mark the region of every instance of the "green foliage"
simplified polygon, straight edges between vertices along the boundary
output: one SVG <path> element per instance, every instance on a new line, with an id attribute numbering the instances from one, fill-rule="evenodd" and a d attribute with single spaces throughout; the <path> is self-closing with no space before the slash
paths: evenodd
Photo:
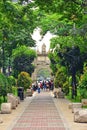
<path id="1" fill-rule="evenodd" d="M 81 20 L 83 16 L 83 10 L 84 10 L 82 5 L 83 1 L 82 0 L 78 0 L 78 3 L 77 0 L 71 1 L 73 0 L 51 0 L 47 1 L 43 0 L 44 1 L 35 0 L 35 4 L 37 8 L 38 6 L 38 11 L 37 15 L 39 19 L 37 19 L 38 25 L 42 30 L 44 35 L 47 31 L 53 32 L 51 33 L 58 35 L 62 35 L 66 36 L 69 35 L 69 31 L 72 27 L 73 23 L 79 23 L 79 20 Z"/>
<path id="2" fill-rule="evenodd" d="M 24 89 L 25 90 L 29 88 L 30 88 L 30 86 L 32 82 L 31 78 L 30 77 L 29 73 L 25 72 L 21 72 L 18 76 L 18 78 L 17 83 L 18 87 L 23 87 Z"/>
<path id="3" fill-rule="evenodd" d="M 4 74 L 0 73 L 0 96 L 3 96 L 5 99 L 5 97 L 7 94 L 8 93 L 12 92 L 12 88 L 9 78 L 8 80 L 8 76 L 7 78 Z"/>
<path id="4" fill-rule="evenodd" d="M 66 97 L 66 98 L 72 102 L 81 102 L 81 98 L 80 95 L 76 95 L 78 96 L 74 99 L 72 99 L 71 94 L 70 92 Z M 78 92 L 77 91 L 77 93 L 78 93 Z"/>
<path id="5" fill-rule="evenodd" d="M 20 56 L 23 54 L 27 55 L 31 57 L 31 60 L 33 60 L 36 55 L 36 52 L 33 50 L 29 48 L 31 47 L 26 47 L 24 44 L 23 46 L 19 46 L 19 47 L 13 50 L 13 59 L 15 59 L 15 57 Z"/>
<path id="6" fill-rule="evenodd" d="M 50 52 L 48 55 L 49 58 L 51 62 L 50 65 L 51 70 L 52 68 L 52 74 L 55 75 L 57 70 L 57 63 L 56 59 L 55 54 L 54 54 Z"/>
<path id="7" fill-rule="evenodd" d="M 67 72 L 65 67 L 60 67 L 59 65 L 59 68 L 57 72 L 56 73 L 54 83 L 56 88 L 60 87 L 65 94 L 67 95 L 69 92 L 69 83 L 67 75 Z"/>
<path id="8" fill-rule="evenodd" d="M 32 63 L 34 59 L 36 56 L 36 52 L 35 51 L 31 49 L 26 47 L 27 46 L 22 46 L 20 47 L 19 47 L 13 51 L 13 66 L 14 76 L 17 77 L 17 76 L 21 71 L 25 71 L 29 73 L 31 75 L 34 70 L 34 65 Z"/>
<path id="9" fill-rule="evenodd" d="M 61 68 L 56 72 L 55 81 L 54 80 L 55 87 L 59 88 L 58 87 L 64 88 L 63 87 L 64 82 L 66 82 L 66 77 L 65 73 L 66 71 L 64 67 Z"/>
<path id="10" fill-rule="evenodd" d="M 12 86 L 12 92 L 16 97 L 18 93 L 17 88 L 16 86 Z"/>
<path id="11" fill-rule="evenodd" d="M 50 76 L 50 74 L 49 70 L 42 68 L 42 69 L 38 71 L 37 77 L 43 76 L 42 77 L 46 78 Z"/>
<path id="12" fill-rule="evenodd" d="M 49 56 L 51 63 L 51 68 L 54 75 L 55 76 L 58 69 L 61 69 L 57 67 L 60 65 L 61 66 L 65 66 L 67 70 L 67 75 L 71 75 L 72 77 L 72 84 L 73 84 L 74 84 L 76 88 L 74 89 L 78 89 L 77 88 L 76 76 L 81 74 L 83 71 L 83 65 L 84 63 L 87 59 L 87 19 L 87 15 L 84 13 L 87 13 L 87 6 L 86 1 L 80 0 L 50 0 L 46 2 L 46 0 L 41 1 L 37 0 L 35 0 L 36 7 L 38 7 L 38 12 L 39 20 L 38 27 L 39 25 L 42 29 L 43 33 L 42 32 L 43 36 L 47 31 L 53 32 L 52 33 L 57 35 L 58 37 L 55 38 L 51 40 L 51 46 L 52 51 L 49 55 Z M 67 86 L 68 82 L 67 82 L 63 84 L 65 85 L 63 86 Z M 72 92 L 72 96 L 75 93 L 77 92 Z M 72 91 L 74 86 L 72 85 L 72 89 Z M 77 95 L 76 93 L 75 95 Z"/>
<path id="13" fill-rule="evenodd" d="M 69 89 L 69 85 L 68 78 L 66 78 L 66 80 L 63 84 L 63 92 L 67 95 L 68 95 L 70 90 Z"/>
<path id="14" fill-rule="evenodd" d="M 81 97 L 82 98 L 87 98 L 87 66 L 84 66 L 84 73 L 81 75 L 79 85 L 78 85 Z"/>
<path id="15" fill-rule="evenodd" d="M 35 28 L 34 19 L 35 19 L 34 17 L 33 10 L 31 9 L 32 7 L 28 5 L 27 6 L 23 6 L 18 3 L 13 2 L 10 0 L 3 0 L 5 1 L 0 1 L 0 49 L 1 47 L 0 52 L 1 50 L 0 55 L 1 53 L 0 62 L 0 66 L 2 67 L 4 74 L 6 71 L 6 69 L 9 65 L 10 67 L 12 66 L 11 62 L 12 60 L 11 58 L 13 49 L 14 49 L 20 45 L 24 45 L 32 47 L 33 46 L 35 46 L 35 42 L 32 38 L 31 33 L 32 33 L 34 28 Z"/>
<path id="16" fill-rule="evenodd" d="M 72 73 L 73 71 L 74 66 L 75 68 L 74 78 L 75 78 L 75 74 L 79 74 L 82 73 L 83 69 L 83 63 L 86 61 L 87 57 L 87 15 L 84 13 L 87 13 L 87 6 L 84 0 L 79 0 L 35 0 L 24 6 L 21 5 L 23 1 L 23 0 L 19 0 L 19 2 L 18 3 L 14 3 L 10 0 L 1 0 L 0 3 L 0 46 L 1 50 L 0 55 L 1 55 L 0 60 L 0 67 L 2 67 L 4 73 L 5 71 L 6 73 L 6 68 L 12 68 L 12 62 L 13 64 L 13 69 L 15 77 L 22 71 L 30 72 L 30 76 L 34 70 L 34 66 L 31 64 L 35 56 L 35 54 L 29 50 L 30 52 L 31 53 L 27 53 L 26 49 L 22 48 L 18 50 L 17 48 L 22 45 L 31 46 L 35 46 L 35 42 L 36 41 L 32 40 L 31 33 L 33 32 L 34 28 L 38 26 L 42 29 L 42 33 L 43 35 L 48 31 L 49 31 L 53 34 L 55 34 L 59 37 L 57 37 L 51 41 L 51 48 L 54 50 L 49 55 L 51 62 L 51 67 L 53 75 L 55 76 L 59 66 L 65 66 L 68 71 L 67 75 Z M 63 86 L 67 86 L 68 82 L 64 82 Z M 14 55 L 12 55 L 13 49 L 17 49 L 17 51 L 14 51 Z M 74 45 L 74 49 L 72 48 Z M 83 78 L 86 80 L 85 78 L 86 76 Z M 85 82 L 82 83 L 85 84 Z M 13 58 L 13 63 L 12 61 Z"/>
<path id="17" fill-rule="evenodd" d="M 3 76 L 0 72 L 0 97 L 2 95 L 2 91 L 5 87 L 5 85 L 3 80 Z"/>
<path id="18" fill-rule="evenodd" d="M 16 86 L 16 79 L 12 76 L 10 76 L 8 77 L 12 86 Z"/>
<path id="19" fill-rule="evenodd" d="M 1 90 L 1 92 L 3 96 L 6 96 L 7 94 L 8 85 L 6 77 L 2 74 L 0 75 L 1 77 L 1 81 L 2 79 L 3 83 L 1 87 L 2 92 Z"/>

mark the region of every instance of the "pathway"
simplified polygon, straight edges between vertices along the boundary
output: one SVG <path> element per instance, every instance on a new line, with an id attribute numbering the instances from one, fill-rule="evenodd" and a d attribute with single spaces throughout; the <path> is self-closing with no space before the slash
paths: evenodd
<path id="1" fill-rule="evenodd" d="M 61 116 L 63 116 L 60 111 L 60 110 L 57 109 L 54 102 L 52 97 L 49 92 L 41 92 L 41 93 L 36 95 L 26 107 L 24 111 L 17 121 L 14 125 L 10 130 L 70 130 L 67 128 L 67 124 L 64 121 L 64 117 Z"/>

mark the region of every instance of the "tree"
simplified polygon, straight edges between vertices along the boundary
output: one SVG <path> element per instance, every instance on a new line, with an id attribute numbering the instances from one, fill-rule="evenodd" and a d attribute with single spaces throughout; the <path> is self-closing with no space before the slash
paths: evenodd
<path id="1" fill-rule="evenodd" d="M 33 11 L 31 8 L 33 8 L 29 5 L 25 6 L 23 6 L 17 3 L 14 3 L 9 0 L 8 1 L 6 0 L 2 0 L 0 3 L 0 17 L 1 15 L 0 20 L 0 46 L 1 50 L 0 48 L 1 54 L 1 64 L 0 64 L 3 70 L 3 73 L 6 74 L 6 70 L 8 66 L 8 70 L 10 71 L 11 65 L 11 60 L 12 50 L 16 48 L 17 46 L 22 45 L 31 46 L 29 47 L 34 46 L 35 46 L 35 41 L 32 39 L 31 34 L 32 33 L 35 26 L 34 22 L 34 18 Z"/>
<path id="2" fill-rule="evenodd" d="M 51 30 L 53 34 L 55 33 L 57 34 L 61 32 L 62 33 L 66 32 L 65 33 L 64 35 L 66 35 L 67 32 L 68 34 L 69 27 L 70 29 L 74 22 L 75 23 L 79 23 L 79 20 L 82 19 L 84 10 L 83 5 L 83 1 L 81 0 L 77 0 L 79 1 L 75 0 L 74 1 L 68 0 L 49 0 L 51 1 L 42 0 L 44 1 L 34 0 L 36 7 L 38 7 L 37 12 L 38 17 L 39 21 L 38 19 L 39 22 L 38 27 L 40 24 L 41 29 L 42 27 L 43 34 L 47 32 L 49 30 L 50 32 Z"/>
<path id="3" fill-rule="evenodd" d="M 17 78 L 17 75 L 22 71 L 23 71 L 27 72 L 31 75 L 34 70 L 34 65 L 32 63 L 34 59 L 36 56 L 36 55 L 35 51 L 31 49 L 26 47 L 27 46 L 22 46 L 20 47 L 19 47 L 13 51 L 13 68 L 12 68 L 14 72 L 14 74 Z"/>
<path id="4" fill-rule="evenodd" d="M 54 38 L 51 41 L 51 47 L 53 50 L 51 56 L 52 54 L 52 58 L 50 55 L 50 60 L 54 62 L 53 63 L 52 65 L 53 67 L 56 61 L 56 67 L 58 70 L 58 64 L 62 66 L 65 66 L 67 70 L 68 73 L 67 74 L 72 76 L 72 98 L 76 97 L 77 95 L 77 87 L 76 76 L 79 72 L 80 75 L 83 71 L 83 65 L 86 60 L 87 54 L 87 48 L 85 46 L 86 43 L 85 42 L 81 36 L 77 34 L 76 33 L 74 37 L 74 35 L 69 36 L 65 37 L 67 36 L 62 36 Z M 56 71 L 55 69 L 55 73 L 56 75 Z M 54 66 L 53 69 L 54 71 Z"/>

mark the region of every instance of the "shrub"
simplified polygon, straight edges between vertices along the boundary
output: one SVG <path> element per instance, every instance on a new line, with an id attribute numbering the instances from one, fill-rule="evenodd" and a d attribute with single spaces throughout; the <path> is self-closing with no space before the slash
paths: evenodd
<path id="1" fill-rule="evenodd" d="M 0 74 L 0 95 L 1 97 L 3 93 L 2 92 L 2 91 L 5 86 L 3 79 L 3 77 L 1 73 Z"/>
<path id="2" fill-rule="evenodd" d="M 66 95 L 70 94 L 69 93 L 69 83 L 67 79 L 66 83 L 65 81 L 63 85 L 63 90 Z"/>
<path id="3" fill-rule="evenodd" d="M 66 68 L 64 67 L 60 67 L 60 68 L 57 72 L 55 77 L 54 84 L 56 88 L 61 87 L 62 91 L 67 95 L 69 92 L 69 84 L 68 79 L 66 75 Z"/>
<path id="4" fill-rule="evenodd" d="M 8 77 L 12 86 L 16 86 L 16 79 L 12 76 L 10 76 Z"/>
<path id="5" fill-rule="evenodd" d="M 25 72 L 21 72 L 18 76 L 18 78 L 17 83 L 18 87 L 23 87 L 25 91 L 28 87 L 29 89 L 32 82 L 31 78 L 30 77 L 29 73 Z"/>
<path id="6" fill-rule="evenodd" d="M 87 98 L 87 72 L 85 72 L 81 77 L 81 79 L 79 83 L 79 93 L 80 91 L 81 98 Z"/>
<path id="7" fill-rule="evenodd" d="M 64 82 L 66 82 L 66 76 L 62 67 L 61 69 L 57 71 L 54 82 L 54 84 L 56 88 L 61 87 L 62 89 Z"/>
<path id="8" fill-rule="evenodd" d="M 81 75 L 79 85 L 78 84 L 80 94 L 81 96 L 81 98 L 87 98 L 87 67 L 85 65 L 84 68 L 84 73 Z"/>
<path id="9" fill-rule="evenodd" d="M 0 73 L 0 96 L 3 96 L 5 101 L 5 97 L 9 91 L 10 93 L 11 91 L 11 85 L 9 80 L 8 77 L 7 78 L 4 74 Z"/>
<path id="10" fill-rule="evenodd" d="M 17 87 L 16 86 L 12 86 L 12 92 L 16 97 L 17 95 Z"/>

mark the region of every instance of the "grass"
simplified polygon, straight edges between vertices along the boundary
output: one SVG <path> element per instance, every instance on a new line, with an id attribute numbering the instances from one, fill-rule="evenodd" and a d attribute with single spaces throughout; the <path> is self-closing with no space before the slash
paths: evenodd
<path id="1" fill-rule="evenodd" d="M 78 96 L 74 99 L 71 98 L 71 95 L 69 95 L 65 97 L 72 102 L 81 102 L 81 98 Z"/>
<path id="2" fill-rule="evenodd" d="M 77 91 L 77 97 L 73 99 L 72 98 L 72 94 L 70 90 L 70 93 L 65 97 L 72 102 L 81 102 L 81 98 L 78 88 Z"/>
<path id="3" fill-rule="evenodd" d="M 74 99 L 71 98 L 71 94 L 72 95 L 70 91 L 69 95 L 66 96 L 67 99 L 74 103 L 75 102 L 80 102 L 81 104 L 81 96 L 78 88 L 77 91 L 77 97 Z M 87 109 L 87 106 L 82 106 L 82 108 Z"/>
<path id="4" fill-rule="evenodd" d="M 83 106 L 81 107 L 87 109 L 87 106 Z"/>

